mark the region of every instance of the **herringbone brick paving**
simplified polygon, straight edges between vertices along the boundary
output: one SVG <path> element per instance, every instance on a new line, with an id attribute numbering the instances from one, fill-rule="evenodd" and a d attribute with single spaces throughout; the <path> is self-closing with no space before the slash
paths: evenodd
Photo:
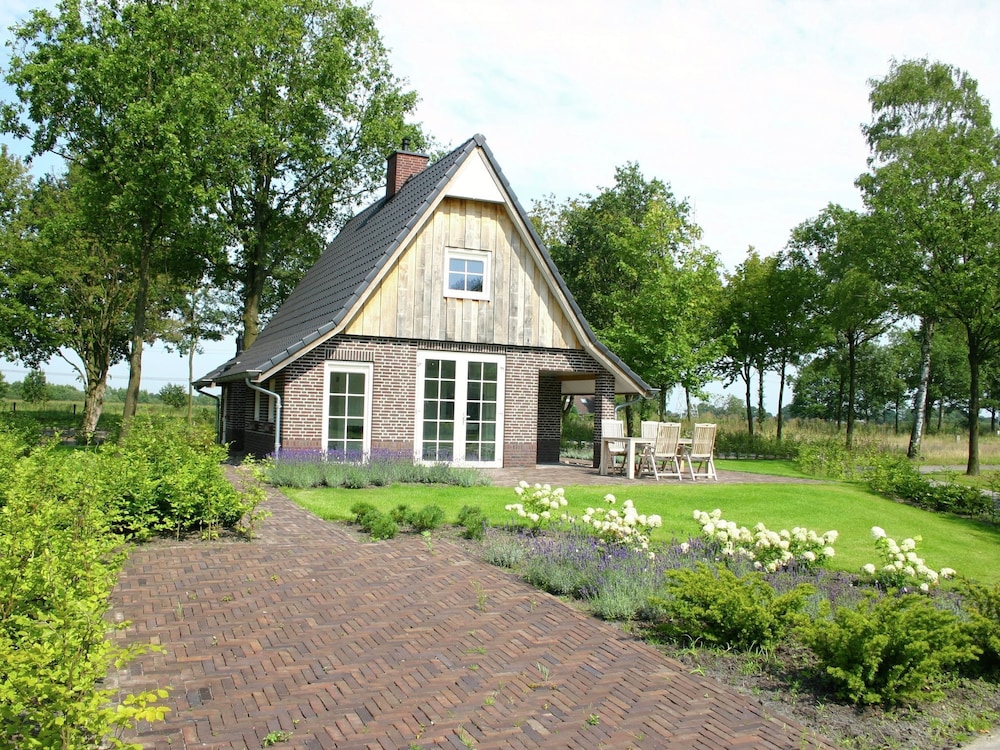
<path id="1" fill-rule="evenodd" d="M 272 513 L 254 542 L 153 543 L 134 550 L 113 595 L 112 618 L 133 623 L 116 636 L 124 642 L 153 642 L 166 650 L 142 656 L 116 675 L 122 692 L 169 685 L 167 721 L 139 727 L 134 739 L 154 749 L 256 750 L 286 732 L 278 748 L 394 750 L 413 748 L 774 748 L 833 747 L 794 723 L 766 714 L 757 702 L 713 681 L 694 674 L 608 623 L 601 622 L 471 556 L 456 544 L 404 535 L 388 542 L 362 543 L 349 530 L 320 520 L 272 490 L 265 507 Z"/>

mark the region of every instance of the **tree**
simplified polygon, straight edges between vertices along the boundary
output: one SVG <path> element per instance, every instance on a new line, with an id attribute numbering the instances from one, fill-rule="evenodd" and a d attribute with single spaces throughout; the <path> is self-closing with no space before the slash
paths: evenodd
<path id="1" fill-rule="evenodd" d="M 49 400 L 48 387 L 45 374 L 42 370 L 36 368 L 29 371 L 22 382 L 22 397 L 28 402 L 32 404 L 42 404 Z"/>
<path id="2" fill-rule="evenodd" d="M 879 257 L 897 284 L 897 295 L 909 313 L 919 315 L 924 322 L 927 354 L 934 323 L 944 317 L 954 318 L 965 329 L 969 364 L 969 442 L 967 474 L 979 473 L 978 424 L 980 397 L 980 368 L 1000 351 L 1000 213 L 997 208 L 1000 185 L 1000 144 L 987 102 L 979 95 L 977 82 L 965 72 L 945 64 L 921 59 L 893 63 L 887 76 L 871 82 L 872 121 L 863 128 L 871 150 L 868 172 L 857 179 L 867 205 L 891 227 L 894 240 Z M 915 405 L 920 409 L 921 392 Z"/>
<path id="3" fill-rule="evenodd" d="M 748 433 L 752 439 L 754 432 L 752 385 L 754 371 L 762 383 L 768 355 L 767 327 L 763 301 L 768 293 L 769 277 L 772 271 L 774 259 L 763 258 L 751 247 L 745 260 L 733 273 L 728 275 L 721 302 L 716 311 L 716 323 L 718 335 L 728 335 L 728 346 L 717 364 L 718 371 L 728 385 L 739 379 L 743 381 L 745 389 L 745 402 Z"/>
<path id="4" fill-rule="evenodd" d="M 871 264 L 870 259 L 877 251 L 883 241 L 882 226 L 868 216 L 831 204 L 816 217 L 798 226 L 793 232 L 789 247 L 804 263 L 811 263 L 816 270 L 822 289 L 819 308 L 822 325 L 834 336 L 835 344 L 843 349 L 847 366 L 846 446 L 852 448 L 856 407 L 859 347 L 883 334 L 894 320 L 893 302 L 886 286 Z"/>
<path id="5" fill-rule="evenodd" d="M 32 140 L 32 155 L 52 152 L 79 166 L 87 181 L 84 205 L 92 226 L 102 226 L 102 237 L 114 236 L 114 245 L 127 249 L 127 260 L 136 283 L 129 346 L 130 373 L 122 428 L 126 430 L 138 403 L 143 343 L 149 334 L 156 278 L 189 278 L 200 273 L 200 253 L 219 244 L 208 232 L 207 210 L 220 186 L 218 150 L 232 124 L 226 109 L 227 82 L 212 74 L 219 64 L 215 54 L 229 31 L 230 15 L 221 0 L 184 0 L 177 2 L 116 3 L 109 0 L 62 0 L 54 14 L 40 9 L 13 30 L 15 51 L 6 80 L 14 86 L 20 104 L 4 107 L 4 128 Z"/>
<path id="6" fill-rule="evenodd" d="M 603 189 L 596 197 L 581 196 L 556 209 L 551 203 L 534 205 L 534 221 L 549 244 L 553 258 L 589 324 L 606 344 L 633 367 L 642 378 L 661 389 L 661 413 L 666 410 L 663 400 L 674 385 L 682 384 L 688 393 L 696 392 L 709 381 L 709 365 L 720 354 L 707 325 L 721 289 L 716 256 L 700 244 L 701 230 L 691 219 L 688 201 L 676 199 L 666 182 L 645 179 L 636 163 L 617 168 L 614 187 Z"/>
<path id="7" fill-rule="evenodd" d="M 185 388 L 181 385 L 169 383 L 163 386 L 158 393 L 161 402 L 166 405 L 176 409 L 182 408 L 189 402 L 188 395 Z"/>
<path id="8" fill-rule="evenodd" d="M 54 355 L 62 358 L 77 371 L 84 386 L 84 405 L 81 431 L 86 435 L 94 432 L 102 412 L 110 369 L 127 357 L 136 284 L 126 259 L 126 250 L 115 243 L 115 236 L 99 237 L 100 225 L 94 225 L 84 205 L 87 175 L 78 167 L 73 166 L 62 178 L 49 177 L 40 180 L 23 212 L 21 240 L 12 249 L 6 261 L 9 288 L 21 299 L 30 301 L 31 319 L 40 332 L 22 334 L 33 341 L 47 336 L 48 347 L 20 353 L 21 358 L 34 357 L 47 361 Z M 67 350 L 76 353 L 80 364 L 66 356 Z"/>
<path id="9" fill-rule="evenodd" d="M 257 338 L 261 320 L 279 305 L 318 256 L 330 229 L 352 215 L 360 200 L 384 184 L 386 155 L 407 141 L 412 149 L 428 146 L 420 127 L 404 122 L 416 107 L 417 97 L 394 76 L 369 6 L 358 6 L 344 0 L 309 0 L 291 4 L 278 0 L 250 2 L 223 1 L 228 27 L 212 62 L 222 67 L 216 75 L 224 86 L 229 140 L 219 145 L 226 152 L 226 190 L 218 195 L 217 209 L 230 252 L 213 263 L 216 282 L 236 293 L 246 347 Z"/>
<path id="10" fill-rule="evenodd" d="M 208 284 L 192 289 L 181 296 L 175 308 L 181 318 L 172 320 L 170 326 L 162 337 L 168 350 L 175 349 L 182 355 L 186 355 L 188 359 L 187 416 L 189 424 L 193 417 L 193 409 L 194 355 L 203 351 L 201 341 L 220 341 L 234 329 L 229 309 L 225 304 L 219 291 Z"/>

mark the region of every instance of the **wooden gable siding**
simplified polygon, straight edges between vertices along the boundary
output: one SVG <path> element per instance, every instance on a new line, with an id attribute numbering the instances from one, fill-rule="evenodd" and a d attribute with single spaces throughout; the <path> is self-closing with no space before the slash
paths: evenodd
<path id="1" fill-rule="evenodd" d="M 445 198 L 432 218 L 404 250 L 395 265 L 389 269 L 358 314 L 346 327 L 345 334 L 566 349 L 581 349 L 582 345 L 546 281 L 547 271 L 536 262 L 503 205 L 463 199 Z M 490 252 L 492 256 L 491 300 L 458 299 L 444 296 L 444 255 L 446 247 Z"/>

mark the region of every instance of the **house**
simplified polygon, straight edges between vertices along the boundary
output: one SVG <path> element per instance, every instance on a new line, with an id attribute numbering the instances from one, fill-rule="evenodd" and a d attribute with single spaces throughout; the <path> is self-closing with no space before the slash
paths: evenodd
<path id="1" fill-rule="evenodd" d="M 388 157 L 386 195 L 348 222 L 250 346 L 195 383 L 200 387 L 221 386 L 221 439 L 239 450 L 261 455 L 285 449 L 317 449 L 367 455 L 372 451 L 402 452 L 426 462 L 451 461 L 485 468 L 523 466 L 558 461 L 563 395 L 592 395 L 598 433 L 601 417 L 613 417 L 615 394 L 651 395 L 651 388 L 594 336 L 482 136 L 478 134 L 435 163 L 404 148 Z"/>

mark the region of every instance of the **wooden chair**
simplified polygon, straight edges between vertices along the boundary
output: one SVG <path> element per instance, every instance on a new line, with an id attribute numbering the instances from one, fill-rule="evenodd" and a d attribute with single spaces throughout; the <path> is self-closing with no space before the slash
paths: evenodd
<path id="1" fill-rule="evenodd" d="M 698 423 L 694 425 L 691 446 L 685 457 L 693 481 L 697 478 L 718 479 L 714 464 L 714 444 L 717 424 Z M 698 469 L 693 468 L 698 464 Z"/>
<path id="2" fill-rule="evenodd" d="M 619 467 L 615 459 L 621 458 L 620 472 L 624 472 L 628 452 L 626 442 L 602 441 L 602 450 L 601 465 L 612 470 Z M 624 425 L 619 419 L 601 419 L 602 437 L 625 437 Z"/>
<path id="3" fill-rule="evenodd" d="M 636 459 L 637 464 L 636 469 L 636 476 L 641 476 L 643 472 L 657 476 L 656 467 L 653 455 L 653 450 L 660 423 L 656 421 L 643 421 L 641 424 L 641 437 L 652 441 L 648 444 L 644 444 Z"/>
<path id="4" fill-rule="evenodd" d="M 669 477 L 677 477 L 679 481 L 682 479 L 681 462 L 682 455 L 679 446 L 682 424 L 674 422 L 675 423 L 659 423 L 656 438 L 652 453 L 654 474 L 657 480 L 662 476 Z"/>

